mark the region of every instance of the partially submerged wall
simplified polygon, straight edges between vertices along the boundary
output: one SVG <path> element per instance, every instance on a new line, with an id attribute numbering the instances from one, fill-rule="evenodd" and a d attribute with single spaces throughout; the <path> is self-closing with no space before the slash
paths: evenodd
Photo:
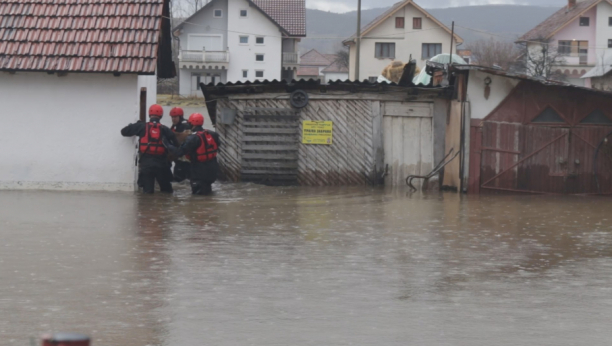
<path id="1" fill-rule="evenodd" d="M 50 189 L 73 190 L 118 190 L 133 191 L 135 179 L 135 144 L 133 139 L 120 137 L 120 128 L 138 119 L 138 83 L 136 75 L 122 75 L 116 78 L 111 74 L 71 74 L 61 77 L 44 73 L 20 72 L 14 74 L 3 73 L 0 82 L 0 103 L 3 107 L 5 124 L 0 144 L 5 149 L 0 152 L 0 189 Z"/>

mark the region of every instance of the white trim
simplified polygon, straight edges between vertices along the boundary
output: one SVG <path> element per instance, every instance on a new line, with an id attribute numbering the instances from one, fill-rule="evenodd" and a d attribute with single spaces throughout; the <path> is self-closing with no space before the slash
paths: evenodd
<path id="1" fill-rule="evenodd" d="M 191 37 L 219 37 L 221 40 L 221 50 L 223 50 L 223 35 L 221 34 L 194 34 L 190 33 L 189 35 L 188 33 L 188 49 L 186 50 L 199 50 L 202 48 L 201 47 L 198 49 L 192 49 L 191 46 Z"/>
<path id="2" fill-rule="evenodd" d="M 223 9 L 213 9 L 213 17 L 216 18 L 223 18 Z M 218 11 L 221 11 L 221 15 L 219 16 L 216 15 L 217 10 Z"/>

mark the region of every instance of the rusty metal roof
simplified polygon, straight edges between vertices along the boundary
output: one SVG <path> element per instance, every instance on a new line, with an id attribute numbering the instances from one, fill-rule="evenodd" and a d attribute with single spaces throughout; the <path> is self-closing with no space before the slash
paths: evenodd
<path id="1" fill-rule="evenodd" d="M 25 71 L 88 72 L 99 72 L 155 74 L 158 57 L 158 49 L 165 0 L 3 0 L 0 4 L 0 70 Z"/>

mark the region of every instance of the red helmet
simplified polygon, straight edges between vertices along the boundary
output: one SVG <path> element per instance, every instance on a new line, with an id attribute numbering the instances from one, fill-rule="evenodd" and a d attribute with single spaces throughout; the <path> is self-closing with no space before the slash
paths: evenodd
<path id="1" fill-rule="evenodd" d="M 153 104 L 149 109 L 149 116 L 153 116 L 160 117 L 160 119 L 163 115 L 163 107 L 157 104 Z"/>
<path id="2" fill-rule="evenodd" d="M 202 126 L 204 123 L 204 118 L 202 114 L 198 113 L 192 113 L 187 121 L 193 126 Z"/>
<path id="3" fill-rule="evenodd" d="M 171 109 L 170 114 L 171 117 L 182 117 L 184 114 L 183 109 L 179 107 L 175 107 Z"/>

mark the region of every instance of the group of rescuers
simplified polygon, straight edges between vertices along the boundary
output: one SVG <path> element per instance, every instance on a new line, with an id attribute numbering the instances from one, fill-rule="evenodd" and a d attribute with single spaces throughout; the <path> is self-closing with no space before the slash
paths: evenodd
<path id="1" fill-rule="evenodd" d="M 212 190 L 212 183 L 216 181 L 219 167 L 216 157 L 221 144 L 217 132 L 203 129 L 204 121 L 204 115 L 197 113 L 191 114 L 188 120 L 184 119 L 183 108 L 175 107 L 170 112 L 173 125 L 169 128 L 159 123 L 163 115 L 163 108 L 156 104 L 149 108 L 149 122 L 140 121 L 128 125 L 121 130 L 121 134 L 125 137 L 139 136 L 139 166 L 138 185 L 142 188 L 144 193 L 154 193 L 155 181 L 158 182 L 161 192 L 173 193 L 172 181 L 180 182 L 189 178 L 193 194 L 202 195 L 210 194 Z M 171 169 L 173 161 L 175 163 L 174 174 Z M 179 144 L 179 138 L 185 139 Z"/>

